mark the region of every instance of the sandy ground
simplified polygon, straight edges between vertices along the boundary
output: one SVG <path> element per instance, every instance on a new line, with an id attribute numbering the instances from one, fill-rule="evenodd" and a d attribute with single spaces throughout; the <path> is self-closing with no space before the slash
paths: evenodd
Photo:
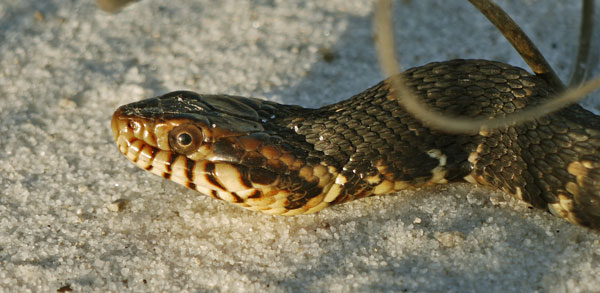
<path id="1" fill-rule="evenodd" d="M 372 2 L 367 0 L 301 1 L 254 0 L 192 1 L 144 0 L 113 16 L 97 9 L 92 1 L 62 0 L 33 1 L 3 0 L 0 5 L 0 287 L 8 291 L 55 291 L 60 288 L 78 291 L 298 291 L 511 291 L 588 292 L 600 289 L 600 234 L 565 222 L 498 193 L 463 184 L 442 186 L 353 202 L 307 216 L 279 217 L 248 212 L 204 196 L 136 168 L 120 154 L 114 144 L 109 125 L 111 114 L 120 105 L 177 89 L 250 96 L 313 107 L 344 99 L 382 80 L 374 53 L 371 28 Z M 454 58 L 485 58 L 527 67 L 493 27 L 465 1 L 406 1 L 399 1 L 396 10 L 400 57 L 405 68 Z M 531 36 L 564 80 L 569 76 L 576 51 L 580 1 L 508 0 L 499 2 Z M 117 211 L 116 201 L 127 203 Z"/>

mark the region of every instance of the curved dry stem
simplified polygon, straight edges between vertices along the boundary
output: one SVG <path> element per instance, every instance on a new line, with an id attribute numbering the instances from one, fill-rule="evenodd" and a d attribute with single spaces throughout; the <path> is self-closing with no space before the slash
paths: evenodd
<path id="1" fill-rule="evenodd" d="M 116 13 L 127 5 L 132 2 L 141 1 L 139 0 L 96 0 L 96 3 L 98 7 L 104 11 L 112 13 Z"/>
<path id="2" fill-rule="evenodd" d="M 472 119 L 456 117 L 451 117 L 430 109 L 427 105 L 421 102 L 409 88 L 405 86 L 400 67 L 395 55 L 395 48 L 391 0 L 379 0 L 376 5 L 375 16 L 376 44 L 380 66 L 386 75 L 391 76 L 390 80 L 399 102 L 406 110 L 429 127 L 452 133 L 476 133 L 483 129 L 489 130 L 534 120 L 564 107 L 582 98 L 586 95 L 600 88 L 600 77 L 586 83 L 577 89 L 570 90 L 534 108 L 509 115 L 503 118 L 485 119 Z"/>
<path id="3" fill-rule="evenodd" d="M 504 36 L 521 56 L 526 63 L 527 63 L 534 73 L 546 81 L 551 87 L 557 91 L 564 90 L 565 87 L 552 68 L 532 41 L 511 17 L 499 6 L 488 0 L 469 0 L 469 2 L 479 10 Z"/>
<path id="4" fill-rule="evenodd" d="M 582 9 L 582 17 L 580 25 L 579 45 L 576 59 L 570 80 L 569 81 L 569 86 L 577 86 L 585 80 L 591 66 L 590 58 L 591 44 L 593 30 L 594 4 L 594 0 L 583 0 Z"/>

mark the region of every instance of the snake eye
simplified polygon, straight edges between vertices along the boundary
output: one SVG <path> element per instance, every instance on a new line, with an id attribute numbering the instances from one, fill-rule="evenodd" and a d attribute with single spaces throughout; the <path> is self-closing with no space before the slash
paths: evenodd
<path id="1" fill-rule="evenodd" d="M 192 153 L 196 151 L 202 142 L 203 138 L 202 132 L 199 128 L 194 125 L 190 123 L 186 123 L 178 126 L 172 129 L 169 133 L 168 138 L 169 144 L 172 150 L 180 154 L 187 155 Z"/>

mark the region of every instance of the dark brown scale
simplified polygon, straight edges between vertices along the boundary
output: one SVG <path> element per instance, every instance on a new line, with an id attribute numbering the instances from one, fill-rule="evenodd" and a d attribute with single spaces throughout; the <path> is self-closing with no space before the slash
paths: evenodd
<path id="1" fill-rule="evenodd" d="M 214 186 L 222 190 L 226 190 L 225 189 L 220 183 L 217 179 L 215 173 L 215 164 L 212 162 L 210 162 L 206 164 L 205 168 L 205 172 L 206 180 L 212 184 Z"/>
<path id="2" fill-rule="evenodd" d="M 171 171 L 172 173 L 172 168 L 173 164 L 177 158 L 178 156 L 178 155 L 171 153 L 169 153 L 168 163 L 166 165 L 166 169 L 169 174 L 169 178 L 170 176 Z M 168 179 L 167 177 L 164 178 Z"/>
<path id="3" fill-rule="evenodd" d="M 240 161 L 240 164 L 247 166 L 262 166 L 266 163 L 266 159 L 261 155 L 256 152 L 250 151 L 252 152 L 246 152 Z"/>
<path id="4" fill-rule="evenodd" d="M 144 168 L 145 170 L 150 171 L 153 169 L 153 165 L 151 164 L 154 160 L 155 157 L 159 150 L 155 147 L 147 145 L 144 145 L 143 149 L 144 148 L 149 148 L 150 150 L 149 165 Z"/>
<path id="5" fill-rule="evenodd" d="M 189 182 L 193 182 L 194 180 L 194 175 L 193 170 L 195 165 L 195 161 L 186 158 L 186 166 L 185 173 L 187 178 Z"/>
<path id="6" fill-rule="evenodd" d="M 243 203 L 244 201 L 239 195 L 234 192 L 229 193 L 231 194 L 231 195 L 234 199 L 233 203 Z"/>
<path id="7" fill-rule="evenodd" d="M 249 177 L 249 181 L 258 184 L 265 185 L 269 185 L 273 183 L 277 178 L 277 174 L 276 173 L 263 168 L 253 168 L 248 171 Z"/>
<path id="8" fill-rule="evenodd" d="M 240 164 L 236 164 L 236 168 L 239 173 L 239 177 L 236 176 L 239 180 L 242 186 L 248 189 L 252 188 L 252 182 L 249 177 L 250 177 L 250 172 L 251 168 L 246 165 Z"/>
<path id="9" fill-rule="evenodd" d="M 248 196 L 248 198 L 260 198 L 261 196 L 261 192 L 257 190 L 255 190 L 252 195 Z"/>
<path id="10" fill-rule="evenodd" d="M 213 146 L 213 153 L 217 156 L 231 162 L 237 162 L 241 161 L 242 157 L 246 152 L 240 145 L 236 143 L 235 139 L 226 139 L 215 142 Z"/>

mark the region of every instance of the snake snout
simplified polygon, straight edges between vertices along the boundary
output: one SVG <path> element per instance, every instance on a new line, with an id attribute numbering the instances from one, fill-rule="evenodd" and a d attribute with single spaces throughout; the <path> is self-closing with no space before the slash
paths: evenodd
<path id="1" fill-rule="evenodd" d="M 120 136 L 119 125 L 119 121 L 122 115 L 122 109 L 120 108 L 113 113 L 111 121 L 111 128 L 113 133 L 113 137 L 115 141 L 117 141 L 119 136 Z"/>
<path id="2" fill-rule="evenodd" d="M 114 139 L 118 146 L 122 154 L 128 155 L 129 148 L 133 141 L 135 141 L 134 128 L 133 130 L 134 123 L 132 123 L 131 119 L 125 116 L 122 107 L 121 107 L 114 112 L 111 121 L 111 127 L 113 134 Z"/>
<path id="3" fill-rule="evenodd" d="M 129 147 L 137 141 L 144 142 L 143 143 L 153 147 L 158 147 L 157 141 L 154 132 L 156 123 L 147 119 L 141 118 L 130 114 L 124 106 L 116 110 L 113 115 L 111 121 L 111 127 L 114 139 L 118 146 L 120 151 L 124 154 L 127 155 Z"/>

